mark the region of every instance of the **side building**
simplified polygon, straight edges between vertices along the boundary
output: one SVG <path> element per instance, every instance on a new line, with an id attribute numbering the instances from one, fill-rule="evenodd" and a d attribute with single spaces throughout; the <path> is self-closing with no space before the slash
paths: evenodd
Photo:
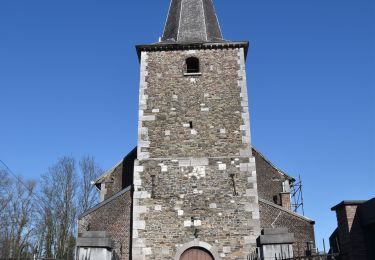
<path id="1" fill-rule="evenodd" d="M 332 253 L 339 254 L 339 260 L 370 260 L 375 259 L 375 198 L 366 201 L 350 200 L 343 201 L 331 209 L 336 212 L 338 228 L 333 233 L 330 238 L 330 252 Z"/>

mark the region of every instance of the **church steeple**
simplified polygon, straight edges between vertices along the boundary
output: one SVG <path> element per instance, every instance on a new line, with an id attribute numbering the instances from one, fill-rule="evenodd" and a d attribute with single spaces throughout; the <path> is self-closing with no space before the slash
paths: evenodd
<path id="1" fill-rule="evenodd" d="M 224 42 L 221 31 L 212 0 L 171 0 L 169 11 L 162 38 L 162 42 L 190 43 L 213 42 Z"/>

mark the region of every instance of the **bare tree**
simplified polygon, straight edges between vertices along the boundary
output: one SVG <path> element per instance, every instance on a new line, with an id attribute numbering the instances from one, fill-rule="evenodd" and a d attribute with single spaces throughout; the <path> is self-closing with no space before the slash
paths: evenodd
<path id="1" fill-rule="evenodd" d="M 36 182 L 22 179 L 18 177 L 13 178 L 5 171 L 0 169 L 0 258 L 14 258 L 38 256 L 50 258 L 73 259 L 75 245 L 76 227 L 78 213 L 82 213 L 93 206 L 98 202 L 98 195 L 91 183 L 103 172 L 92 156 L 83 156 L 79 163 L 79 172 L 77 169 L 75 160 L 71 157 L 65 156 L 51 166 L 38 183 L 38 191 L 36 187 Z"/>
<path id="2" fill-rule="evenodd" d="M 46 177 L 49 175 L 42 176 L 41 189 L 40 194 L 43 199 L 41 202 L 43 206 L 42 210 L 39 212 L 38 235 L 37 242 L 38 240 L 38 256 L 43 257 L 50 258 L 54 258 L 54 249 L 56 232 L 55 225 L 55 210 L 53 201 L 56 195 L 50 182 L 50 178 Z"/>
<path id="3" fill-rule="evenodd" d="M 35 207 L 33 199 L 33 194 L 35 190 L 36 185 L 34 181 L 24 181 L 20 179 L 15 182 L 15 197 L 12 201 L 11 207 L 12 209 L 12 217 L 14 221 L 14 230 L 13 253 L 15 257 L 21 257 L 28 253 L 27 251 L 29 244 L 29 240 L 33 234 L 35 226 L 34 225 L 35 223 L 33 218 L 35 211 Z"/>
<path id="4" fill-rule="evenodd" d="M 2 190 L 1 195 L 1 202 L 2 206 L 1 211 L 1 221 L 0 234 L 1 246 L 0 244 L 1 257 L 29 257 L 32 250 L 30 243 L 35 230 L 35 222 L 34 218 L 35 210 L 35 204 L 33 196 L 34 194 L 36 185 L 34 181 L 25 181 L 19 177 L 12 181 L 5 171 L 1 173 L 2 180 L 0 185 Z"/>
<path id="5" fill-rule="evenodd" d="M 79 209 L 80 214 L 84 212 L 95 205 L 98 201 L 98 193 L 95 189 L 94 184 L 93 186 L 92 181 L 99 177 L 103 172 L 101 168 L 96 164 L 95 159 L 91 156 L 86 155 L 82 157 L 79 163 L 81 174 L 80 182 L 79 187 L 80 185 L 79 202 L 80 200 Z"/>
<path id="6" fill-rule="evenodd" d="M 76 198 L 77 194 L 77 177 L 75 160 L 72 158 L 67 156 L 62 158 L 53 166 L 49 168 L 47 174 L 43 175 L 42 187 L 43 186 L 42 192 L 45 197 L 48 198 L 48 205 L 45 205 L 43 219 L 45 222 L 44 253 L 46 257 L 66 258 L 71 246 L 71 237 L 75 234 L 77 210 L 77 202 Z"/>
<path id="7" fill-rule="evenodd" d="M 9 204 L 12 199 L 11 188 L 10 190 L 11 180 L 8 174 L 5 170 L 0 170 L 0 217 L 3 221 L 0 222 L 0 230 L 6 225 L 5 218 L 6 211 Z"/>
<path id="8" fill-rule="evenodd" d="M 9 214 L 9 205 L 12 199 L 11 188 L 10 189 L 11 181 L 6 170 L 0 170 L 0 221 L 0 257 L 2 258 L 9 257 L 10 253 L 11 240 L 9 232 L 10 231 L 9 226 L 11 220 Z"/>

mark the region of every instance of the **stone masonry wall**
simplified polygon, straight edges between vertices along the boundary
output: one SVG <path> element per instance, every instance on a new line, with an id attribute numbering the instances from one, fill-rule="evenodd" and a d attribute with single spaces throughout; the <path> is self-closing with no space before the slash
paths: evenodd
<path id="1" fill-rule="evenodd" d="M 146 256 L 146 259 L 173 259 L 179 246 L 189 242 L 196 237 L 205 242 L 215 247 L 223 259 L 234 259 L 247 254 L 250 247 L 254 247 L 256 238 L 259 234 L 259 217 L 256 202 L 257 196 L 255 187 L 250 185 L 255 177 L 255 171 L 254 162 L 241 157 L 238 161 L 226 158 L 222 160 L 216 159 L 168 160 L 158 161 L 150 160 L 139 162 L 136 174 L 137 183 L 134 195 L 135 206 L 134 211 L 134 229 L 133 233 L 135 252 L 133 249 L 133 254 Z M 235 183 L 237 195 L 235 196 L 231 174 L 234 174 Z"/>
<path id="2" fill-rule="evenodd" d="M 294 233 L 296 244 L 295 242 L 293 246 L 294 256 L 304 256 L 307 249 L 307 242 L 315 242 L 314 233 L 314 222 L 303 217 L 295 214 L 275 205 L 269 205 L 271 204 L 260 201 L 259 205 L 260 209 L 261 228 L 278 228 L 284 227 L 288 228 L 289 233 Z"/>
<path id="3" fill-rule="evenodd" d="M 222 259 L 232 259 L 243 258 L 255 247 L 257 238 L 260 232 L 258 200 L 255 165 L 255 159 L 252 155 L 250 145 L 250 131 L 244 53 L 242 48 L 229 48 L 218 50 L 202 50 L 141 52 L 141 74 L 138 153 L 134 174 L 133 249 L 133 259 L 174 259 L 181 248 L 198 239 L 208 245 L 207 249 Z M 184 67 L 185 59 L 193 55 L 200 59 L 201 75 L 184 75 Z"/>
<path id="4" fill-rule="evenodd" d="M 113 242 L 115 259 L 122 260 L 128 260 L 130 252 L 131 226 L 131 211 L 132 197 L 130 188 L 120 192 L 120 195 L 114 195 L 114 197 L 100 204 L 92 210 L 88 211 L 85 215 L 81 216 L 78 223 L 78 237 L 86 230 L 93 231 L 107 231 Z"/>
<path id="5" fill-rule="evenodd" d="M 244 56 L 244 49 L 225 49 L 227 50 L 166 51 L 142 53 L 141 63 L 144 67 L 141 73 L 140 104 L 139 118 L 138 159 L 157 158 L 201 157 L 242 156 L 251 156 L 249 119 Z M 185 59 L 192 56 L 199 58 L 202 76 L 184 76 Z M 190 129 L 190 121 L 193 127 Z"/>

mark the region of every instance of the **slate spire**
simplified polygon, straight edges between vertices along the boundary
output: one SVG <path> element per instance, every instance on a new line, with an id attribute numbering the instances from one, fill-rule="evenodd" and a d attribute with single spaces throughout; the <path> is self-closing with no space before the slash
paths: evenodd
<path id="1" fill-rule="evenodd" d="M 164 42 L 189 43 L 212 42 L 222 42 L 223 38 L 212 0 L 171 0 L 169 11 L 163 34 L 161 41 Z"/>

